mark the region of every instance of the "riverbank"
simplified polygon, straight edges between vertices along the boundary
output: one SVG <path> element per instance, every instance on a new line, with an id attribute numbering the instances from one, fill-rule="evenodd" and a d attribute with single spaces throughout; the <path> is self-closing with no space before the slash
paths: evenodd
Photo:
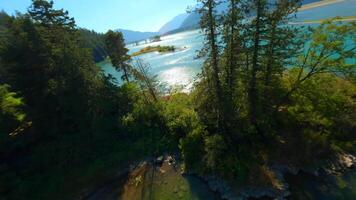
<path id="1" fill-rule="evenodd" d="M 298 11 L 302 11 L 311 9 L 315 8 L 329 5 L 342 2 L 346 0 L 323 0 L 321 1 L 312 3 L 304 5 L 300 8 L 299 7 Z"/>
<path id="2" fill-rule="evenodd" d="M 156 158 L 149 158 L 136 164 L 131 166 L 129 171 L 124 170 L 120 181 L 119 179 L 115 182 L 110 182 L 104 185 L 100 188 L 81 199 L 86 200 L 112 200 L 116 199 L 127 200 L 139 199 L 166 200 L 178 200 L 182 199 L 197 200 L 219 200 L 218 194 L 212 192 L 206 183 L 197 177 L 188 175 L 183 175 L 181 167 L 174 156 L 166 155 L 164 156 L 160 156 Z"/>
<path id="3" fill-rule="evenodd" d="M 320 24 L 324 22 L 325 21 L 329 20 L 333 20 L 333 22 L 349 22 L 356 21 L 356 16 L 349 16 L 347 17 L 340 17 L 332 19 L 313 20 L 309 20 L 297 22 L 289 22 L 290 25 L 296 25 L 313 24 Z"/>
<path id="4" fill-rule="evenodd" d="M 338 154 L 334 160 L 329 160 L 325 166 L 320 168 L 298 167 L 290 165 L 280 164 L 271 164 L 264 169 L 273 180 L 269 186 L 267 185 L 249 184 L 247 183 L 238 185 L 232 181 L 227 181 L 213 175 L 201 175 L 193 174 L 199 177 L 207 183 L 212 191 L 220 194 L 221 199 L 225 200 L 246 199 L 277 199 L 281 200 L 288 199 L 298 200 L 311 199 L 324 199 L 329 196 L 329 198 L 335 200 L 348 199 L 352 199 L 356 197 L 356 193 L 353 189 L 356 185 L 356 173 L 355 169 L 356 163 L 356 157 L 350 154 Z M 330 190 L 323 190 L 326 186 Z M 310 193 L 309 195 L 305 193 Z"/>
<path id="5" fill-rule="evenodd" d="M 181 164 L 177 157 L 169 155 L 160 156 L 156 158 L 150 158 L 135 164 L 125 170 L 121 171 L 120 175 L 116 181 L 111 181 L 92 193 L 82 200 L 113 200 L 119 198 L 123 200 L 142 199 L 177 200 L 181 199 L 200 200 L 216 200 L 257 199 L 291 199 L 299 200 L 307 198 L 315 199 L 329 195 L 333 195 L 331 199 L 346 199 L 343 197 L 355 197 L 356 195 L 352 189 L 356 184 L 356 173 L 355 169 L 356 161 L 356 157 L 349 154 L 341 154 L 332 162 L 323 168 L 312 170 L 308 168 L 300 168 L 293 166 L 276 164 L 272 164 L 265 169 L 269 172 L 274 181 L 272 185 L 263 185 L 237 184 L 233 182 L 221 179 L 217 176 L 186 173 L 182 170 Z M 327 191 L 322 190 L 326 187 L 330 189 Z M 308 196 L 308 192 L 312 193 Z"/>

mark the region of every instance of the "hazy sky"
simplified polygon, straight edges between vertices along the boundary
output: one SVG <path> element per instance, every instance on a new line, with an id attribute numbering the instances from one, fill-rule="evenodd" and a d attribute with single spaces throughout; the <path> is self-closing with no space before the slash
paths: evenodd
<path id="1" fill-rule="evenodd" d="M 165 23 L 177 15 L 186 12 L 187 7 L 195 4 L 197 0 L 54 0 L 55 8 L 63 8 L 69 11 L 70 16 L 74 17 L 78 26 L 96 30 L 103 33 L 109 29 L 114 29 L 119 28 L 142 31 L 156 31 Z M 25 12 L 31 3 L 31 0 L 0 0 L 0 10 L 4 10 L 8 13 L 13 14 L 15 10 L 22 12 Z"/>

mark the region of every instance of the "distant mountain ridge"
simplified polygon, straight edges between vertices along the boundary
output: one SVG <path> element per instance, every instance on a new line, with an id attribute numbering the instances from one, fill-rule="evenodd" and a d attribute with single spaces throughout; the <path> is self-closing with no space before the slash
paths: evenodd
<path id="1" fill-rule="evenodd" d="M 130 43 L 147 39 L 157 35 L 164 35 L 171 34 L 188 30 L 197 29 L 201 26 L 200 25 L 201 14 L 200 14 L 196 12 L 192 12 L 190 13 L 186 13 L 180 14 L 175 17 L 171 20 L 169 21 L 160 28 L 158 32 L 145 32 L 135 31 L 123 29 L 119 29 L 115 30 L 118 31 L 122 32 L 126 43 Z M 217 11 L 220 13 L 226 11 L 228 7 L 227 3 L 222 3 L 224 4 L 220 4 L 217 8 Z M 320 1 L 321 0 L 303 0 L 302 3 L 303 5 Z M 269 0 L 272 1 L 276 1 L 274 0 Z"/>
<path id="2" fill-rule="evenodd" d="M 173 30 L 175 30 L 181 27 L 182 23 L 186 20 L 189 15 L 188 13 L 184 13 L 179 15 L 178 15 L 161 27 L 159 31 L 160 34 L 164 34 Z"/>
<path id="3" fill-rule="evenodd" d="M 200 14 L 196 12 L 191 12 L 182 23 L 180 27 L 175 30 L 171 30 L 170 33 L 175 33 L 181 31 L 189 30 L 192 29 L 196 29 L 200 27 L 200 24 L 201 14 Z M 222 3 L 224 4 L 220 4 L 217 8 L 217 11 L 221 13 L 227 10 L 228 6 L 226 3 Z M 302 5 L 317 2 L 322 0 L 303 0 L 302 3 Z M 270 1 L 274 1 L 276 0 L 272 0 Z"/>
<path id="4" fill-rule="evenodd" d="M 122 32 L 123 35 L 126 43 L 132 43 L 132 42 L 144 40 L 160 34 L 159 32 L 145 32 L 135 31 L 123 29 L 117 29 L 114 31 Z"/>
<path id="5" fill-rule="evenodd" d="M 178 29 L 193 29 L 198 28 L 200 27 L 200 23 L 201 15 L 202 14 L 194 12 L 190 14 L 182 24 L 180 28 Z"/>

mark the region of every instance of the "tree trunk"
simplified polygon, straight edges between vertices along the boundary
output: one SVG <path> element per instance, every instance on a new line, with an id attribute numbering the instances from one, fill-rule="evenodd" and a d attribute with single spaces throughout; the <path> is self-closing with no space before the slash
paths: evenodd
<path id="1" fill-rule="evenodd" d="M 124 78 L 127 83 L 131 82 L 129 80 L 129 78 L 126 66 L 127 65 L 123 64 L 124 66 L 123 65 L 124 77 Z"/>
<path id="2" fill-rule="evenodd" d="M 264 113 L 270 112 L 268 110 L 269 103 L 271 102 L 267 102 L 270 100 L 271 85 L 272 73 L 274 61 L 274 54 L 275 36 L 276 26 L 274 22 L 271 23 L 273 23 L 271 29 L 272 27 L 271 34 L 270 43 L 268 49 L 268 58 L 265 75 L 264 86 L 264 101 L 263 105 Z"/>
<path id="3" fill-rule="evenodd" d="M 223 129 L 225 128 L 223 124 L 225 123 L 224 120 L 225 113 L 222 105 L 223 103 L 220 81 L 219 77 L 218 58 L 218 54 L 216 42 L 216 32 L 215 34 L 216 27 L 215 20 L 213 14 L 213 0 L 210 0 L 206 3 L 208 3 L 208 13 L 209 33 L 208 35 L 210 43 L 211 49 L 211 63 L 213 71 L 213 76 L 214 88 L 217 100 L 218 110 L 218 115 L 219 124 L 223 126 L 218 126 Z"/>
<path id="4" fill-rule="evenodd" d="M 231 102 L 232 100 L 233 93 L 234 91 L 234 87 L 233 85 L 235 81 L 234 78 L 234 71 L 236 70 L 234 70 L 236 63 L 235 54 L 238 53 L 233 50 L 237 47 L 235 47 L 235 34 L 236 30 L 235 27 L 237 19 L 236 15 L 236 11 L 235 6 L 236 8 L 236 2 L 235 0 L 231 0 L 230 2 L 231 6 L 231 12 L 230 37 L 229 46 L 230 44 L 229 55 L 229 64 L 228 68 L 227 79 L 228 83 L 227 83 L 229 90 L 229 97 Z"/>
<path id="5" fill-rule="evenodd" d="M 258 101 L 257 80 L 257 73 L 259 69 L 258 62 L 259 46 L 260 40 L 260 36 L 261 6 L 261 0 L 257 0 L 257 11 L 256 22 L 255 26 L 256 28 L 254 36 L 254 40 L 253 53 L 251 75 L 249 93 L 249 98 L 250 108 L 249 106 L 250 114 L 250 120 L 252 124 L 256 125 L 257 121 L 257 105 Z"/>

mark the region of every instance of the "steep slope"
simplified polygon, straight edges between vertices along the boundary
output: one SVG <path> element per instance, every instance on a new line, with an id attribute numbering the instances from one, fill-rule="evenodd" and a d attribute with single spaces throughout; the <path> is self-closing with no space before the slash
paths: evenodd
<path id="1" fill-rule="evenodd" d="M 170 21 L 165 24 L 159 31 L 160 34 L 164 34 L 173 30 L 180 28 L 182 24 L 186 19 L 189 15 L 188 13 L 184 13 L 175 17 Z"/>
<path id="2" fill-rule="evenodd" d="M 200 21 L 201 16 L 199 13 L 193 12 L 194 13 L 190 13 L 189 15 L 184 21 L 181 25 L 178 30 L 175 31 L 175 32 L 180 30 L 185 31 L 183 30 L 195 29 L 200 27 L 199 23 Z M 228 5 L 225 3 L 221 3 L 217 8 L 217 12 L 221 13 L 228 9 Z M 302 3 L 303 5 L 320 1 L 321 0 L 303 0 Z M 273 1 L 275 0 L 270 0 Z"/>
<path id="3" fill-rule="evenodd" d="M 194 12 L 190 14 L 182 24 L 179 28 L 180 29 L 191 29 L 198 28 L 200 27 L 199 23 L 201 18 L 201 14 Z"/>

